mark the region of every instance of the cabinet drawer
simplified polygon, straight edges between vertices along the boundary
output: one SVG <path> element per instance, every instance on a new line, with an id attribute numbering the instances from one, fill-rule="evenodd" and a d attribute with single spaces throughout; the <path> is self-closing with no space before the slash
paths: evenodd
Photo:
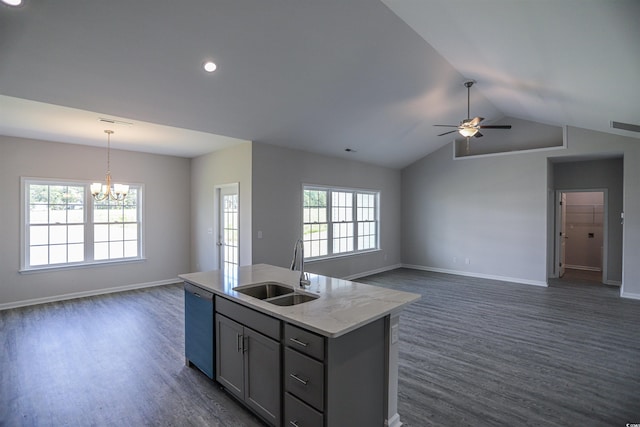
<path id="1" fill-rule="evenodd" d="M 238 322 L 275 340 L 280 341 L 281 337 L 280 326 L 280 321 L 274 318 L 221 297 L 215 296 L 215 308 L 216 312 L 220 313 Z"/>
<path id="2" fill-rule="evenodd" d="M 285 392 L 285 407 L 284 426 L 289 427 L 323 427 L 323 414 L 317 411 L 311 407 L 290 394 Z"/>
<path id="3" fill-rule="evenodd" d="M 321 363 L 290 348 L 285 348 L 285 365 L 284 375 L 285 391 L 289 392 L 320 411 L 323 411 L 324 403 L 324 365 Z"/>
<path id="4" fill-rule="evenodd" d="M 284 331 L 284 335 L 285 345 L 286 345 L 319 360 L 324 360 L 324 337 L 290 324 L 285 324 Z"/>

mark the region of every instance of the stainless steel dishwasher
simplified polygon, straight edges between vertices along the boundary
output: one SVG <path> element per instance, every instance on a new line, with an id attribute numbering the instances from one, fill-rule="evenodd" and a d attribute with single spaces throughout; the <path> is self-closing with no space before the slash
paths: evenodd
<path id="1" fill-rule="evenodd" d="M 184 287 L 185 293 L 185 354 L 187 366 L 195 366 L 212 379 L 215 379 L 214 364 L 214 329 L 213 324 L 214 318 L 213 293 L 193 285 L 185 281 Z"/>

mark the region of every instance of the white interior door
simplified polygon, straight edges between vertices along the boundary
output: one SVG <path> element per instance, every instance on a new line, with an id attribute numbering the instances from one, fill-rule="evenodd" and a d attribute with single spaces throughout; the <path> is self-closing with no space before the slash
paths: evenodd
<path id="1" fill-rule="evenodd" d="M 218 192 L 218 220 L 219 218 L 217 242 L 219 258 L 219 266 L 226 272 L 231 273 L 235 271 L 239 264 L 239 193 L 237 184 L 219 187 Z"/>

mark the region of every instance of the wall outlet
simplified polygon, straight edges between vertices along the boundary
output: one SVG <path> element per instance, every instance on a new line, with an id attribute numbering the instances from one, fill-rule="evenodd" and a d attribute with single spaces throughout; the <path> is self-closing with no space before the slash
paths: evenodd
<path id="1" fill-rule="evenodd" d="M 257 237 L 258 239 L 262 239 L 263 238 L 263 234 L 261 230 L 260 229 L 257 233 Z"/>
<path id="2" fill-rule="evenodd" d="M 391 328 L 391 344 L 394 344 L 398 342 L 399 340 L 399 326 L 397 325 L 392 325 Z"/>
<path id="3" fill-rule="evenodd" d="M 470 264 L 470 260 L 469 258 L 465 258 L 465 264 L 468 265 Z"/>

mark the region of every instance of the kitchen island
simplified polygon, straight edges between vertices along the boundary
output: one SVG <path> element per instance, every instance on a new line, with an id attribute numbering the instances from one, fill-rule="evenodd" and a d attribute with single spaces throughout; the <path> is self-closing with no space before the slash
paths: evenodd
<path id="1" fill-rule="evenodd" d="M 400 311 L 408 304 L 418 299 L 419 295 L 318 275 L 309 274 L 310 286 L 299 287 L 300 272 L 264 264 L 242 267 L 229 274 L 220 271 L 200 272 L 181 275 L 191 294 L 210 294 L 213 307 L 211 319 L 204 315 L 205 331 L 212 321 L 212 366 L 201 366 L 187 354 L 187 364 L 194 364 L 217 381 L 249 408 L 270 424 L 276 426 L 325 426 L 362 425 L 401 426 L 397 409 L 397 388 L 398 326 Z M 264 284 L 288 292 L 288 296 L 262 295 L 263 299 L 251 295 L 256 285 Z M 194 346 L 189 340 L 200 339 L 202 327 L 195 331 L 186 331 L 186 349 Z M 189 319 L 193 310 L 186 305 L 185 318 Z M 278 305 L 298 301 L 306 301 L 293 305 Z M 186 329 L 195 323 L 186 320 Z"/>

